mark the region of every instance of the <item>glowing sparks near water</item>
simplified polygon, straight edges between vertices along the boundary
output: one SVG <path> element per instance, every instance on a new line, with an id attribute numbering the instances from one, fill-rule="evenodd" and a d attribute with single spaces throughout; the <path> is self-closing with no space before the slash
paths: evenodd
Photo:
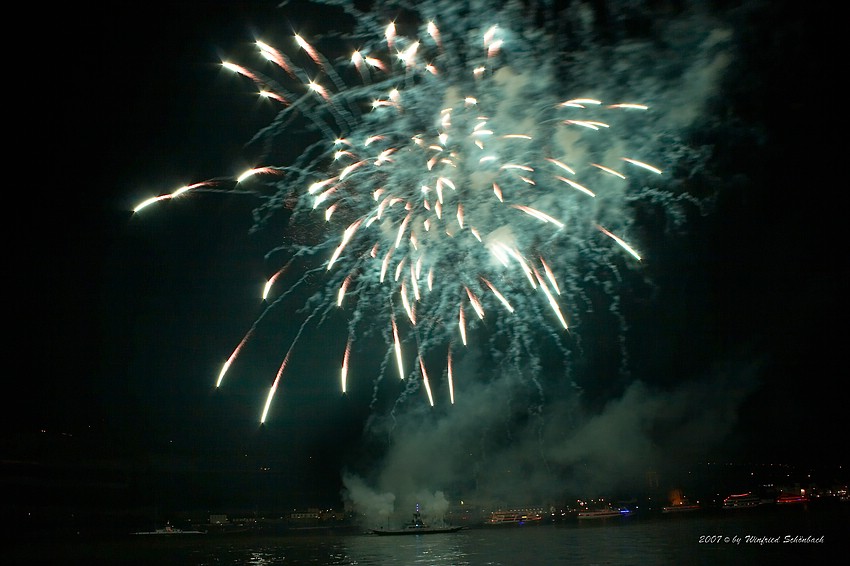
<path id="1" fill-rule="evenodd" d="M 260 420 L 261 424 L 265 422 L 272 402 L 285 369 L 289 362 L 290 355 L 292 350 L 290 349 L 287 353 L 276 375 L 272 385 L 269 390 Z"/>
<path id="2" fill-rule="evenodd" d="M 332 64 L 319 47 L 298 34 L 288 50 L 257 40 L 257 49 L 272 71 L 257 71 L 226 61 L 222 67 L 251 80 L 268 103 L 281 106 L 274 124 L 264 132 L 273 138 L 300 119 L 318 132 L 317 137 L 290 165 L 254 167 L 233 179 L 242 191 L 255 187 L 267 204 L 259 209 L 261 220 L 288 207 L 293 225 L 327 227 L 325 240 L 292 247 L 292 254 L 321 258 L 322 266 L 306 266 L 307 273 L 323 277 L 327 300 L 313 302 L 274 379 L 261 416 L 264 422 L 293 348 L 309 320 L 326 321 L 333 307 L 370 326 L 384 329 L 388 360 L 394 356 L 400 380 L 406 380 L 403 343 L 415 343 L 421 383 L 432 407 L 435 399 L 422 357 L 448 344 L 448 390 L 452 405 L 455 401 L 451 346 L 459 339 L 464 348 L 475 342 L 475 329 L 501 329 L 516 335 L 551 325 L 553 340 L 562 340 L 568 317 L 575 319 L 583 279 L 576 265 L 604 267 L 619 258 L 610 242 L 600 247 L 599 231 L 640 261 L 634 248 L 599 223 L 622 229 L 631 223 L 624 204 L 630 178 L 614 167 L 639 169 L 661 175 L 657 167 L 631 158 L 611 156 L 604 136 L 613 136 L 623 115 L 649 108 L 634 102 L 606 104 L 594 97 L 565 98 L 557 93 L 552 50 L 534 48 L 521 29 L 482 24 L 474 42 L 465 41 L 449 21 L 444 31 L 438 18 L 423 20 L 420 38 L 411 37 L 402 21 L 380 25 L 366 18 L 358 22 L 374 39 Z M 351 323 L 341 369 L 341 390 L 348 393 L 349 356 L 357 351 L 356 324 Z M 252 334 L 253 327 L 226 361 L 216 382 L 217 388 Z M 271 298 L 286 268 L 279 268 L 263 288 L 263 300 Z M 145 200 L 135 211 L 175 196 L 177 192 Z M 278 297 L 286 296 L 308 279 L 306 275 Z M 586 134 L 596 146 L 580 147 Z M 478 318 L 466 319 L 466 308 L 473 309 Z M 211 183 L 189 185 L 179 194 Z"/>

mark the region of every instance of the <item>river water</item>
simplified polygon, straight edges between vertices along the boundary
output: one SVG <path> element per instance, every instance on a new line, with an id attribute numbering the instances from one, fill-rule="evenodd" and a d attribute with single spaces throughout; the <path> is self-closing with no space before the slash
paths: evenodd
<path id="1" fill-rule="evenodd" d="M 524 527 L 482 527 L 446 534 L 383 537 L 365 533 L 262 536 L 222 536 L 192 535 L 148 537 L 131 536 L 98 540 L 31 541 L 14 547 L 4 564 L 76 564 L 92 566 L 119 564 L 164 566 L 275 565 L 307 564 L 320 565 L 407 565 L 496 566 L 577 564 L 584 565 L 803 564 L 831 564 L 837 556 L 846 556 L 850 543 L 850 503 L 827 508 L 813 510 L 803 506 L 769 511 L 701 511 L 678 515 L 637 516 Z"/>

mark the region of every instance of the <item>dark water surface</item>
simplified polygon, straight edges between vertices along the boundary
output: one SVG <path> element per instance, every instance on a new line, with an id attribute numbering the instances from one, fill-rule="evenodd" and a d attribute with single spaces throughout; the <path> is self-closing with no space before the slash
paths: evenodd
<path id="1" fill-rule="evenodd" d="M 332 534 L 257 536 L 176 535 L 149 537 L 131 536 L 99 540 L 30 540 L 6 547 L 0 558 L 2 564 L 49 564 L 90 565 L 123 564 L 164 566 L 313 564 L 318 565 L 446 565 L 493 566 L 569 564 L 594 565 L 787 564 L 828 564 L 848 555 L 850 503 L 826 509 L 776 508 L 770 511 L 700 511 L 679 516 L 629 517 L 528 527 L 474 528 L 450 534 L 383 537 L 367 534 Z M 783 542 L 786 536 L 819 539 L 823 542 Z"/>

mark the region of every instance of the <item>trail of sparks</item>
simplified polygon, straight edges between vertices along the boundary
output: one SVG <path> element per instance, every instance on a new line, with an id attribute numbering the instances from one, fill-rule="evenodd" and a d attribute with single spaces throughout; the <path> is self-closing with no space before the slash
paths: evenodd
<path id="1" fill-rule="evenodd" d="M 248 331 L 240 342 L 223 365 L 217 378 L 216 383 L 216 388 L 219 388 L 226 374 L 230 367 L 252 335 L 254 331 Z"/>
<path id="2" fill-rule="evenodd" d="M 449 349 L 447 363 L 447 374 L 448 382 L 450 397 L 450 401 L 453 406 L 455 401 L 454 394 L 454 383 L 452 365 L 452 360 L 451 349 Z"/>
<path id="3" fill-rule="evenodd" d="M 281 378 L 285 369 L 289 362 L 291 351 L 290 350 L 285 357 L 279 368 L 273 383 L 268 392 L 266 402 L 264 406 L 260 420 L 260 423 L 265 423 L 271 404 L 277 390 Z"/>
<path id="4" fill-rule="evenodd" d="M 635 258 L 640 261 L 642 259 L 638 252 L 623 240 L 603 227 L 598 225 L 597 224 L 597 229 L 615 241 L 619 245 Z"/>
<path id="5" fill-rule="evenodd" d="M 397 364 L 399 376 L 399 378 L 403 380 L 405 376 L 404 372 L 403 363 L 400 340 L 399 339 L 398 330 L 394 319 L 392 322 L 392 330 Z"/>
<path id="6" fill-rule="evenodd" d="M 349 359 L 351 348 L 351 340 L 349 340 L 346 345 L 341 372 L 341 387 L 342 393 L 347 393 L 347 380 Z"/>
<path id="7" fill-rule="evenodd" d="M 189 185 L 183 186 L 175 190 L 171 193 L 149 198 L 138 204 L 133 210 L 134 213 L 138 213 L 143 209 L 157 202 L 158 202 L 175 198 L 188 192 L 200 188 L 214 186 L 216 181 L 204 181 Z"/>
<path id="8" fill-rule="evenodd" d="M 434 404 L 433 395 L 431 389 L 430 384 L 425 367 L 424 363 L 421 357 L 419 357 L 419 363 L 424 386 L 429 400 L 429 403 L 433 408 Z"/>
<path id="9" fill-rule="evenodd" d="M 269 278 L 264 286 L 262 293 L 262 300 L 267 300 L 269 294 L 277 279 L 285 273 L 290 264 L 288 262 L 286 265 L 277 271 L 274 275 Z"/>

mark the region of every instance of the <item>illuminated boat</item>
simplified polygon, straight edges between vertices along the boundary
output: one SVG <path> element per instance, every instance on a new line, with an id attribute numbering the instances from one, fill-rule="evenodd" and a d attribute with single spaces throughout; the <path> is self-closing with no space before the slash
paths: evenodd
<path id="1" fill-rule="evenodd" d="M 745 509 L 758 507 L 761 503 L 761 499 L 753 493 L 747 492 L 748 493 L 734 494 L 730 495 L 723 500 L 723 509 Z"/>
<path id="2" fill-rule="evenodd" d="M 576 517 L 580 520 L 591 519 L 606 519 L 627 516 L 632 512 L 628 509 L 622 508 L 607 507 L 605 508 L 579 511 Z"/>
<path id="3" fill-rule="evenodd" d="M 417 507 L 417 511 L 414 513 L 412 521 L 399 529 L 372 529 L 372 533 L 377 535 L 384 536 L 438 534 L 458 532 L 466 527 L 460 526 L 455 526 L 433 527 L 425 524 L 422 520 Z"/>
<path id="4" fill-rule="evenodd" d="M 789 504 L 808 503 L 809 499 L 806 495 L 801 493 L 794 494 L 782 493 L 776 500 L 776 504 Z"/>
<path id="5" fill-rule="evenodd" d="M 485 522 L 484 526 L 504 526 L 515 525 L 520 526 L 528 524 L 539 524 L 543 517 L 542 512 L 538 511 L 508 510 L 506 511 L 501 510 L 497 511 L 493 511 Z"/>
<path id="6" fill-rule="evenodd" d="M 684 512 L 697 511 L 702 509 L 701 505 L 697 504 L 691 504 L 684 502 L 680 503 L 674 504 L 662 508 L 662 513 L 675 513 Z"/>
<path id="7" fill-rule="evenodd" d="M 698 503 L 693 504 L 677 490 L 674 496 L 671 500 L 671 504 L 662 508 L 662 513 L 668 514 L 671 513 L 676 513 L 696 511 L 703 509 Z"/>

